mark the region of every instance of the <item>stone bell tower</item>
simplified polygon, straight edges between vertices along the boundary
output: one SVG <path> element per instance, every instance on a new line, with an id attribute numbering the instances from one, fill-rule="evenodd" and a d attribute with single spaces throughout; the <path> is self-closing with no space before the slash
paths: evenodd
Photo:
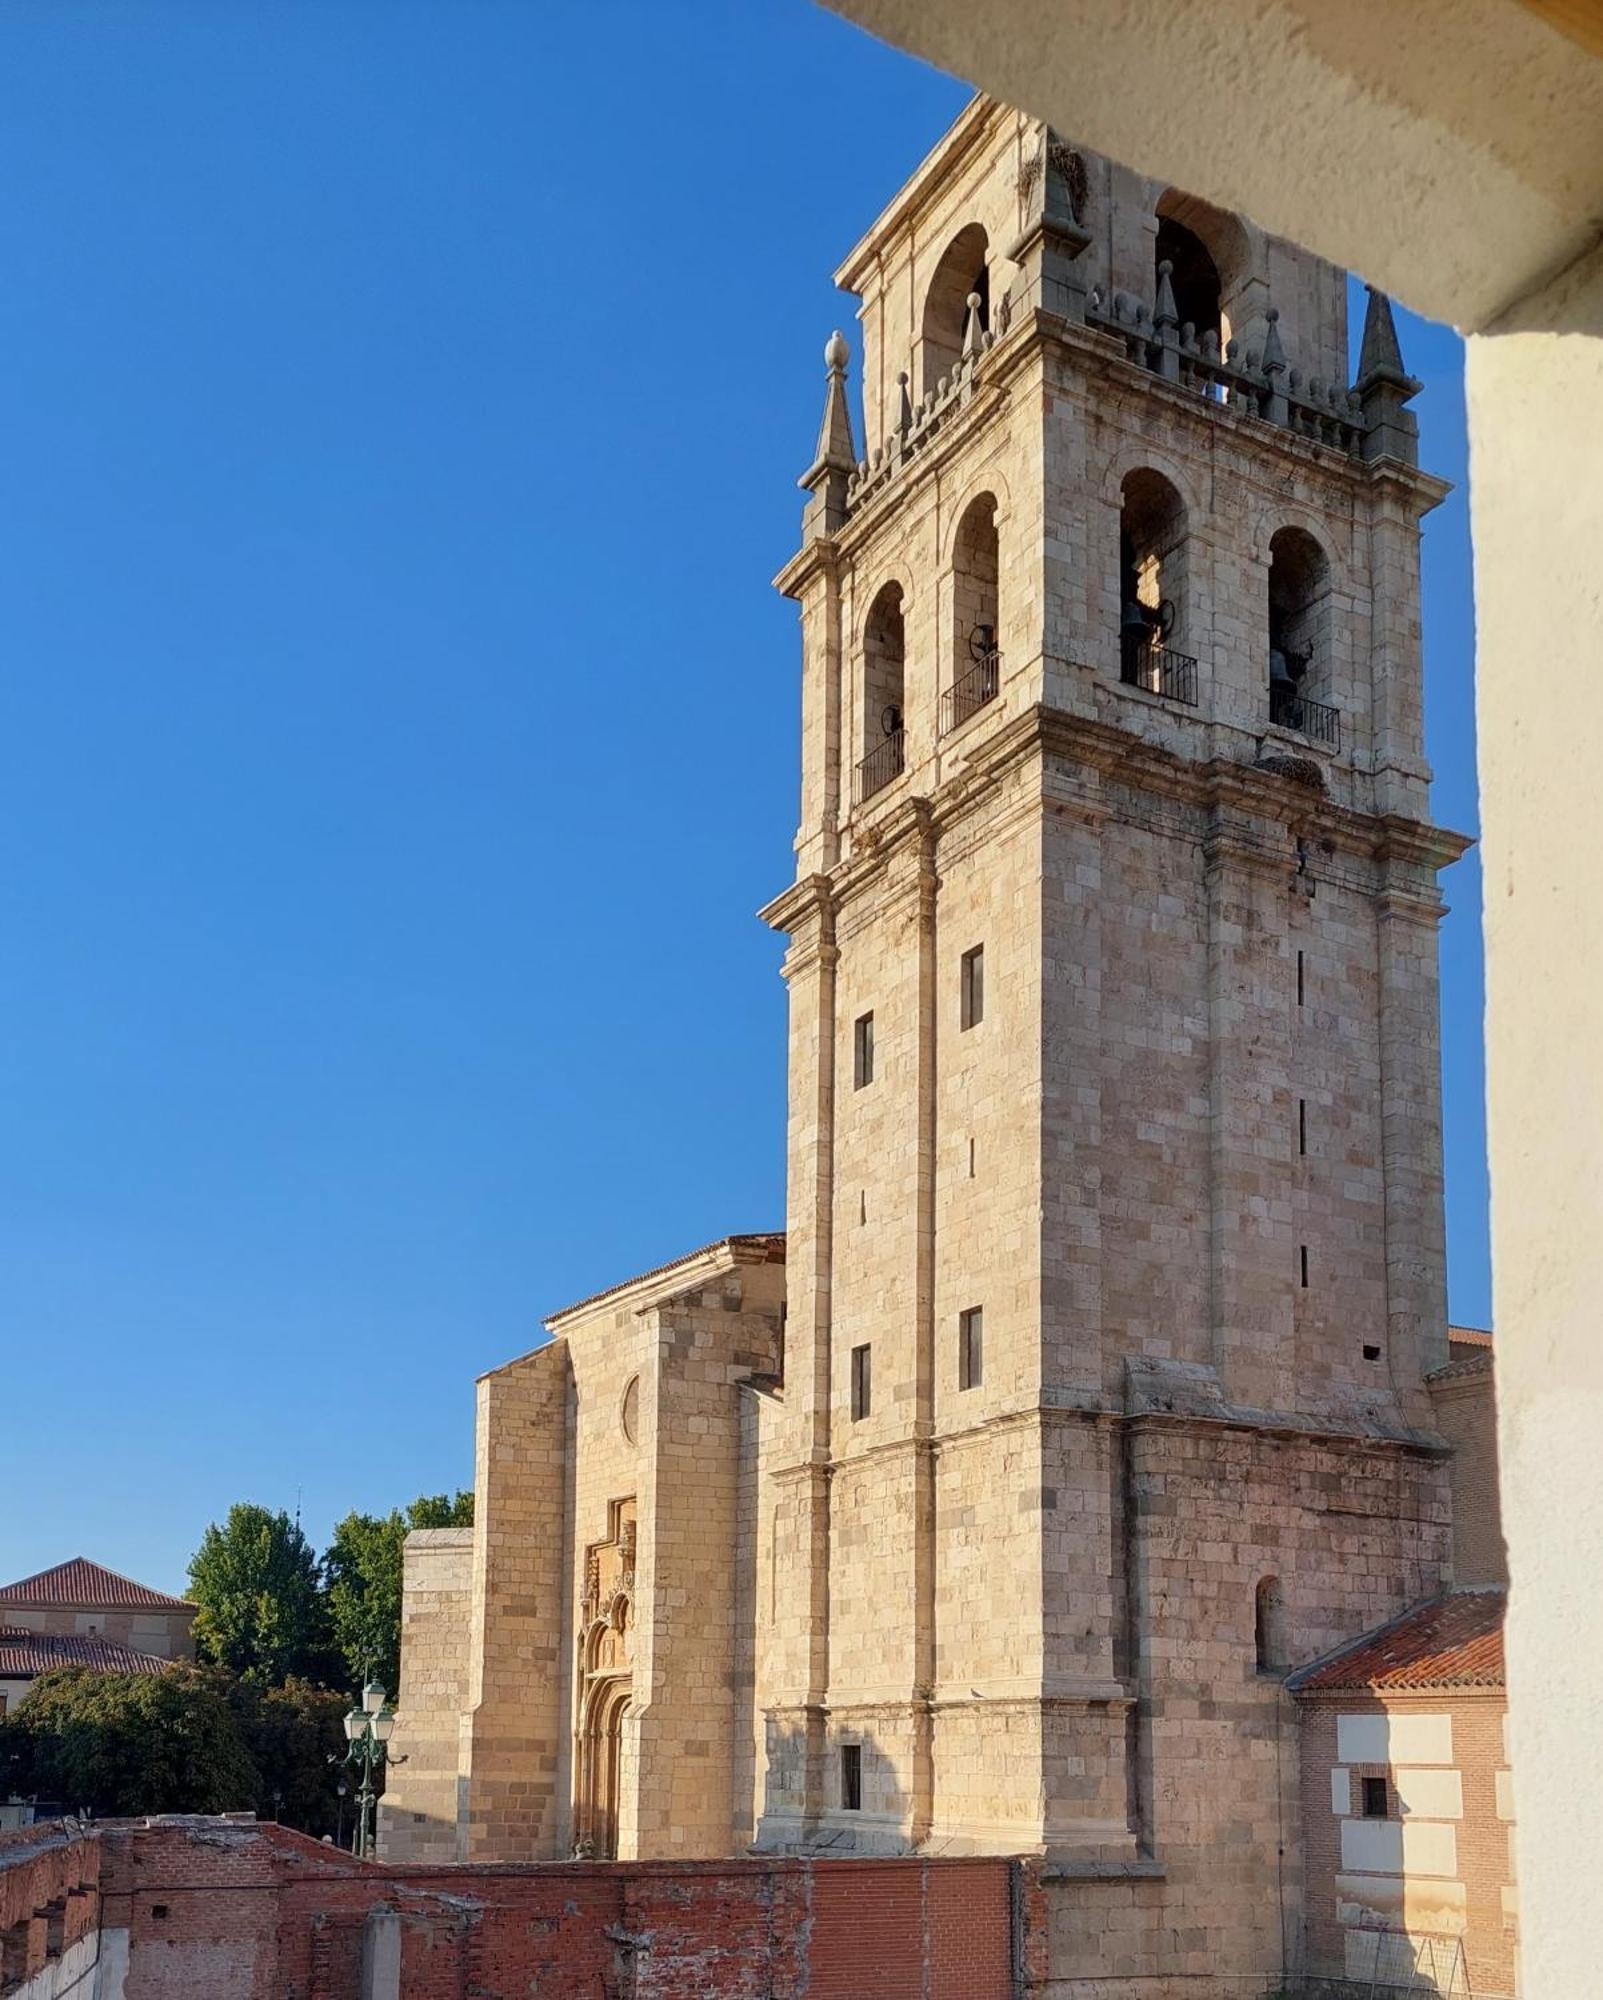
<path id="1" fill-rule="evenodd" d="M 790 939 L 788 1333 L 783 1388 L 765 1421 L 757 1583 L 761 1846 L 1046 1852 L 1081 1889 L 1066 1934 L 1087 1967 L 1116 1946 L 1161 1984 L 1186 1936 L 1207 1931 L 1209 1967 L 1276 1971 L 1297 1867 L 1284 1672 L 1449 1581 L 1448 1493 L 1423 1378 L 1447 1357 L 1439 1115 L 1436 874 L 1465 844 L 1429 823 L 1421 702 L 1418 523 L 1446 489 L 1423 472 L 1389 305 L 1371 294 L 1356 385 L 1347 387 L 1346 275 L 1252 225 L 1067 144 L 1021 113 L 976 98 L 841 267 L 836 281 L 860 298 L 863 446 L 855 444 L 844 338 L 829 341 L 825 411 L 796 553 L 778 581 L 802 612 L 802 788 L 796 881 L 763 914 Z"/>

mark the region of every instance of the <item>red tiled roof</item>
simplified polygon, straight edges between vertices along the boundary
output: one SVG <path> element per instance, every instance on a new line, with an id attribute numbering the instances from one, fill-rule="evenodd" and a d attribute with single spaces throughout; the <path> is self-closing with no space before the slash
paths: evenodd
<path id="1" fill-rule="evenodd" d="M 185 1601 L 148 1588 L 83 1557 L 76 1557 L 49 1569 L 0 1588 L 0 1604 L 97 1609 L 112 1608 L 133 1609 L 193 1610 Z"/>
<path id="2" fill-rule="evenodd" d="M 167 1671 L 175 1662 L 93 1636 L 48 1635 L 20 1629 L 0 1627 L 0 1679 L 30 1679 L 57 1667 L 79 1665 L 108 1673 L 152 1675 Z"/>
<path id="3" fill-rule="evenodd" d="M 1450 1346 L 1490 1349 L 1493 1345 L 1493 1337 L 1491 1332 L 1487 1330 L 1454 1325 L 1449 1325 L 1448 1332 Z"/>
<path id="4" fill-rule="evenodd" d="M 1500 1590 L 1453 1592 L 1419 1606 L 1367 1634 L 1339 1652 L 1289 1677 L 1288 1686 L 1297 1693 L 1368 1689 L 1401 1691 L 1461 1687 L 1500 1688 L 1505 1684 L 1502 1633 L 1507 1594 Z"/>

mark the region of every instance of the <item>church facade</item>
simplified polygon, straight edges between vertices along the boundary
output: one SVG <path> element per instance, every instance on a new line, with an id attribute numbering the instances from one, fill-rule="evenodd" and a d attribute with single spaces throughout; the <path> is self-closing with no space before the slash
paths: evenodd
<path id="1" fill-rule="evenodd" d="M 849 408 L 847 342 L 834 336 L 799 550 L 778 578 L 802 623 L 801 807 L 795 879 L 763 914 L 789 941 L 788 1210 L 784 1235 L 735 1236 L 554 1316 L 551 1342 L 479 1383 L 476 1525 L 408 1542 L 397 1768 L 380 1816 L 385 1855 L 402 1862 L 785 1852 L 1033 1854 L 1048 1867 L 1054 1992 L 1159 1995 L 1281 1970 L 1302 1935 L 1297 1707 L 1288 1676 L 1456 1584 L 1452 1458 L 1431 1379 L 1448 1366 L 1438 1057 L 1437 874 L 1466 844 L 1430 822 L 1420 659 L 1419 523 L 1446 488 L 1422 470 L 1388 302 L 1370 294 L 1356 382 L 1348 387 L 1346 275 L 1250 224 L 1072 146 L 1019 112 L 976 98 L 836 273 L 860 302 L 862 428 Z"/>

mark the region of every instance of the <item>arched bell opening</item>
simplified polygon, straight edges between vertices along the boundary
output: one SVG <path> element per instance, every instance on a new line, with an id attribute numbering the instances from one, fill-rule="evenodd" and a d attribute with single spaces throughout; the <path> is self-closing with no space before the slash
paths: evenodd
<path id="1" fill-rule="evenodd" d="M 899 776 L 905 765 L 905 636 L 901 585 L 891 582 L 884 585 L 874 599 L 864 627 L 860 741 L 864 750 L 858 766 L 854 795 L 859 803 Z"/>
<path id="2" fill-rule="evenodd" d="M 942 718 L 943 730 L 955 727 L 996 696 L 999 684 L 999 556 L 996 497 L 988 492 L 976 496 L 964 510 L 954 542 L 952 590 L 952 655 Z"/>
<path id="3" fill-rule="evenodd" d="M 1271 719 L 1282 726 L 1334 743 L 1339 720 L 1328 698 L 1332 690 L 1331 573 L 1328 559 L 1317 540 L 1303 528 L 1289 526 L 1278 529 L 1271 539 L 1268 584 L 1267 641 Z"/>
<path id="4" fill-rule="evenodd" d="M 987 259 L 988 239 L 983 226 L 971 223 L 958 232 L 941 257 L 926 293 L 920 331 L 918 382 L 921 397 L 937 389 L 942 377 L 949 377 L 961 358 L 971 295 L 978 297 L 978 330 L 987 331 L 990 323 L 990 277 Z"/>
<path id="5" fill-rule="evenodd" d="M 1168 479 L 1148 467 L 1127 473 L 1121 487 L 1119 576 L 1120 632 L 1120 676 L 1123 683 L 1193 703 L 1197 700 L 1195 656 L 1187 650 L 1187 517 L 1182 497 Z"/>

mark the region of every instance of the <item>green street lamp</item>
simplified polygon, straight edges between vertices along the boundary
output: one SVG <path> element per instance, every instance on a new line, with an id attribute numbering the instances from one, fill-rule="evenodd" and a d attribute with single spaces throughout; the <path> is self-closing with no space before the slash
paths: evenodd
<path id="1" fill-rule="evenodd" d="M 348 1747 L 345 1759 L 360 1775 L 357 1803 L 356 1851 L 358 1858 L 371 1859 L 374 1847 L 375 1775 L 387 1762 L 404 1763 L 405 1757 L 389 1758 L 387 1747 L 397 1718 L 386 1702 L 386 1690 L 375 1680 L 370 1680 L 362 1691 L 361 1705 L 350 1710 L 343 1720 Z"/>

